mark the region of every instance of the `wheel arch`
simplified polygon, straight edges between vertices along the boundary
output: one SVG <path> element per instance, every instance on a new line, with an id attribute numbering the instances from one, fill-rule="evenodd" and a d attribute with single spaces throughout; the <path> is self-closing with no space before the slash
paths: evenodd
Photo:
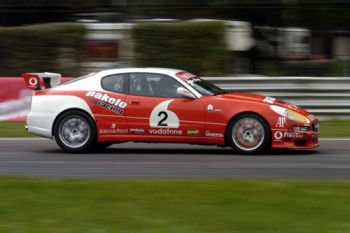
<path id="1" fill-rule="evenodd" d="M 237 118 L 240 116 L 247 114 L 250 114 L 255 115 L 259 117 L 269 126 L 268 129 L 270 133 L 270 135 L 272 135 L 271 128 L 271 126 L 267 119 L 261 114 L 257 112 L 253 111 L 242 111 L 232 116 L 227 123 L 225 129 L 225 135 L 224 133 L 225 139 L 225 144 L 226 146 L 229 145 L 227 136 L 229 127 L 232 122 Z M 271 142 L 271 139 L 270 140 Z"/>
<path id="2" fill-rule="evenodd" d="M 83 113 L 87 116 L 91 118 L 90 119 L 94 122 L 96 129 L 97 127 L 94 117 L 91 115 L 92 114 L 84 109 L 78 108 L 68 108 L 61 112 L 56 116 L 52 125 L 51 132 L 51 133 L 53 137 L 55 132 L 54 132 L 57 121 L 61 115 L 62 115 L 68 112 L 73 111 L 79 111 Z"/>

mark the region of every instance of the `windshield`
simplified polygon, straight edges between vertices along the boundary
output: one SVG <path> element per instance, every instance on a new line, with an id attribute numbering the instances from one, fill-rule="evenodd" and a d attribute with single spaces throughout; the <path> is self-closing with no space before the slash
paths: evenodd
<path id="1" fill-rule="evenodd" d="M 204 96 L 210 96 L 222 94 L 228 93 L 227 92 L 216 86 L 210 82 L 209 82 L 197 77 L 195 77 L 188 80 L 187 79 L 187 83 L 197 91 Z"/>

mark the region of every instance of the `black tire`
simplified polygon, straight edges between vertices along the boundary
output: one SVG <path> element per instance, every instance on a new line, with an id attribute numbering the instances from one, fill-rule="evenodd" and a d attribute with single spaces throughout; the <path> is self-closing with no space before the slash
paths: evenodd
<path id="1" fill-rule="evenodd" d="M 76 110 L 72 110 L 59 115 L 56 121 L 53 129 L 53 133 L 55 140 L 58 145 L 64 152 L 73 153 L 78 153 L 89 152 L 95 144 L 97 140 L 96 126 L 92 118 L 87 114 L 82 111 Z"/>
<path id="2" fill-rule="evenodd" d="M 257 115 L 253 114 L 244 114 L 235 118 L 230 124 L 226 133 L 226 138 L 228 143 L 234 150 L 240 154 L 244 154 L 248 155 L 259 154 L 271 148 L 271 133 L 270 128 L 266 121 L 261 117 Z"/>

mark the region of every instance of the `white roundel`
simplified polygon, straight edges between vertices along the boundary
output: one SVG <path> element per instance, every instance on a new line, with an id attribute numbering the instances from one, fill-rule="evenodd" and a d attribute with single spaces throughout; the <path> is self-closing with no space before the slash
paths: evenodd
<path id="1" fill-rule="evenodd" d="M 283 133 L 280 131 L 276 131 L 274 134 L 274 138 L 277 140 L 281 140 L 283 136 Z"/>
<path id="2" fill-rule="evenodd" d="M 37 86 L 38 85 L 38 81 L 37 78 L 33 77 L 32 77 L 28 79 L 29 84 L 32 86 Z"/>
<path id="3" fill-rule="evenodd" d="M 178 128 L 179 126 L 179 120 L 176 114 L 168 109 L 168 105 L 174 100 L 166 100 L 157 105 L 152 111 L 150 117 L 149 122 L 150 120 L 150 127 L 155 128 Z"/>

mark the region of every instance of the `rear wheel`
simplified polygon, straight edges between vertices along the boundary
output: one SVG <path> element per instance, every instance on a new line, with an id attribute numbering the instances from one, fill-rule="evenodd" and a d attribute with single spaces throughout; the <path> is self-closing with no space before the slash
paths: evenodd
<path id="1" fill-rule="evenodd" d="M 262 152 L 266 150 L 270 147 L 271 141 L 271 135 L 270 130 L 268 125 L 262 117 L 252 114 L 245 114 L 240 116 L 239 116 L 231 122 L 227 131 L 227 140 L 231 147 L 241 154 L 257 154 Z"/>
<path id="2" fill-rule="evenodd" d="M 94 123 L 92 119 L 85 113 L 80 111 L 75 110 L 64 113 L 58 117 L 54 127 L 54 135 L 56 143 L 60 146 L 63 151 L 73 153 L 79 153 L 86 152 L 92 148 L 96 141 L 96 128 Z"/>

